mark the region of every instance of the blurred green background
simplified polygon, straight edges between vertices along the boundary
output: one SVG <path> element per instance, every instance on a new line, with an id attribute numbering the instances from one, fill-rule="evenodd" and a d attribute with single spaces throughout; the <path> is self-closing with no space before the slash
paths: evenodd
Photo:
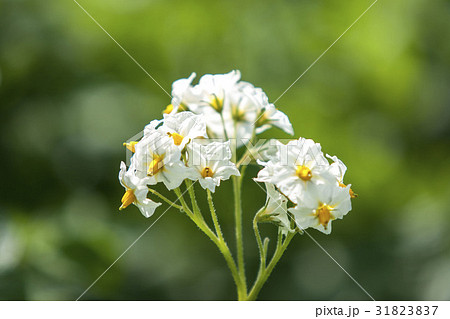
<path id="1" fill-rule="evenodd" d="M 116 180 L 120 161 L 126 157 L 121 143 L 140 131 L 150 120 L 161 117 L 161 111 L 171 100 L 72 0 L 44 1 L 0 0 L 0 150 L 0 300 L 75 300 L 167 207 L 159 209 L 151 219 L 145 219 L 134 206 L 118 213 L 123 189 Z M 361 197 L 353 201 L 353 210 L 344 220 L 335 222 L 330 237 L 311 229 L 312 236 L 377 300 L 450 299 L 450 1 L 439 0 L 380 0 L 276 105 L 290 117 L 297 135 L 320 141 L 325 152 L 337 155 L 350 167 L 345 179 Z M 226 1 L 78 0 L 168 92 L 173 81 L 191 74 L 221 73 L 240 68 L 244 79 L 264 89 L 273 102 L 373 1 Z M 230 273 L 216 247 L 184 216 L 172 208 L 82 297 L 88 300 L 233 300 L 236 296 Z M 307 236 L 297 236 L 259 296 L 264 300 L 365 300 L 369 299 Z M 247 275 L 252 282 L 256 275 L 258 256 L 250 219 L 266 199 L 263 192 L 249 177 L 244 188 L 244 229 Z M 225 182 L 215 195 L 219 216 L 230 246 L 234 249 L 231 182 Z M 280 130 L 267 131 L 264 137 L 287 138 Z M 273 235 L 274 227 L 265 224 L 264 234 Z M 257 175 L 257 167 L 247 169 L 248 177 Z"/>

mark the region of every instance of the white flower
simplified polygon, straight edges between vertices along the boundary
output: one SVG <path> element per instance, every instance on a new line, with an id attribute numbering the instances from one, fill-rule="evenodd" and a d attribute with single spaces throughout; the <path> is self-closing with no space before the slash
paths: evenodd
<path id="1" fill-rule="evenodd" d="M 342 219 L 351 209 L 351 204 L 349 192 L 349 186 L 343 188 L 333 184 L 320 184 L 318 185 L 312 184 L 308 187 L 308 191 L 304 193 L 299 204 L 295 207 L 287 209 L 294 216 L 296 223 L 301 230 L 306 229 L 310 227 L 314 228 L 326 234 L 331 234 L 331 222 L 336 219 Z"/>
<path id="2" fill-rule="evenodd" d="M 157 207 L 161 205 L 161 203 L 154 202 L 146 197 L 148 192 L 148 188 L 145 182 L 145 179 L 141 179 L 136 176 L 134 171 L 134 167 L 130 167 L 129 171 L 126 170 L 126 166 L 124 162 L 121 162 L 120 167 L 119 178 L 120 184 L 124 187 L 126 191 L 121 200 L 122 204 L 119 209 L 121 210 L 124 209 L 131 204 L 137 206 L 143 215 L 148 218 L 152 215 Z"/>
<path id="3" fill-rule="evenodd" d="M 152 185 L 162 181 L 169 190 L 176 188 L 187 178 L 192 178 L 192 170 L 186 166 L 181 159 L 181 151 L 174 143 L 172 138 L 158 129 L 153 128 L 153 130 L 147 127 L 144 136 L 135 146 L 136 151 L 132 159 L 134 161 L 137 175 L 142 178 L 147 177 L 148 184 Z"/>
<path id="4" fill-rule="evenodd" d="M 279 128 L 288 134 L 293 135 L 294 131 L 292 126 L 287 115 L 280 111 L 276 109 L 273 104 L 268 104 L 265 108 L 261 110 L 261 112 L 256 121 L 256 127 L 257 125 L 256 133 L 259 134 L 270 128 L 271 126 L 275 126 Z"/>
<path id="5" fill-rule="evenodd" d="M 188 162 L 189 166 L 193 168 L 194 172 L 195 180 L 198 180 L 200 184 L 204 189 L 208 189 L 212 192 L 215 192 L 215 187 L 220 185 L 220 181 L 229 179 L 231 175 L 240 176 L 240 174 L 234 163 L 230 161 L 232 155 L 230 147 L 230 141 L 222 143 L 218 142 L 213 142 L 206 145 L 202 145 L 197 143 L 192 143 L 188 145 L 188 155 L 189 157 Z"/>
<path id="6" fill-rule="evenodd" d="M 272 222 L 278 225 L 281 229 L 283 234 L 285 235 L 289 232 L 295 231 L 291 227 L 289 217 L 287 213 L 287 205 L 288 199 L 276 190 L 273 184 L 265 183 L 267 195 L 266 202 L 265 206 L 258 213 L 257 217 L 259 222 Z"/>
<path id="7" fill-rule="evenodd" d="M 343 181 L 345 173 L 346 173 L 347 169 L 346 165 L 339 159 L 335 156 L 331 156 L 327 154 L 325 155 L 334 162 L 330 164 L 330 167 L 329 172 L 336 177 L 339 186 L 342 187 L 346 187 L 347 185 Z M 354 198 L 358 196 L 350 187 L 349 191 L 351 198 Z"/>
<path id="8" fill-rule="evenodd" d="M 188 78 L 176 80 L 172 85 L 172 99 L 171 103 L 166 108 L 164 112 L 166 114 L 171 114 L 175 113 L 180 110 L 186 110 L 188 105 L 193 104 L 197 104 L 200 100 L 200 94 L 196 90 L 191 84 L 196 75 L 197 74 L 193 73 Z"/>
<path id="9" fill-rule="evenodd" d="M 201 102 L 198 106 L 201 107 L 211 107 L 219 113 L 223 110 L 225 103 L 229 103 L 228 99 L 229 95 L 228 94 L 232 93 L 236 90 L 238 81 L 240 80 L 240 71 L 235 70 L 225 74 L 215 74 L 217 75 L 208 74 L 204 75 L 200 78 L 199 83 L 194 89 L 202 95 Z"/>
<path id="10" fill-rule="evenodd" d="M 327 154 L 326 153 L 326 157 L 332 160 L 333 162 L 330 166 L 330 173 L 332 173 L 335 177 L 336 175 L 337 180 L 342 183 L 343 181 L 344 176 L 347 169 L 346 165 L 340 160 L 336 157 L 338 156 L 331 156 Z"/>
<path id="11" fill-rule="evenodd" d="M 260 160 L 256 160 L 258 164 L 264 166 L 264 168 L 259 171 L 257 177 L 253 179 L 257 182 L 272 183 L 279 167 L 280 166 L 277 162 L 270 159 L 270 160 L 266 162 Z"/>
<path id="12" fill-rule="evenodd" d="M 244 82 L 240 82 L 235 91 L 230 92 L 228 99 L 228 103 L 224 105 L 223 115 L 225 120 L 228 136 L 232 138 L 236 137 L 238 147 L 246 143 L 251 137 L 256 128 L 255 126 L 260 109 L 264 108 L 268 103 L 268 99 L 265 93 L 260 88 L 256 88 L 251 84 Z"/>
<path id="13" fill-rule="evenodd" d="M 299 138 L 301 139 L 292 141 L 285 145 L 278 142 L 278 149 L 277 156 L 271 159 L 267 163 L 258 162 L 265 166 L 258 174 L 256 181 L 263 182 L 269 182 L 275 184 L 279 190 L 293 202 L 297 203 L 301 194 L 307 190 L 308 185 L 313 184 L 326 183 L 335 180 L 334 176 L 329 173 L 329 169 L 330 165 L 322 153 L 320 144 L 316 143 L 310 139 Z"/>
<path id="14" fill-rule="evenodd" d="M 194 113 L 186 111 L 174 114 L 164 114 L 164 119 L 163 124 L 160 128 L 162 132 L 167 134 L 172 138 L 175 145 L 179 146 L 181 151 L 185 146 L 188 143 L 194 138 L 202 137 L 207 138 L 206 128 L 206 124 L 205 119 L 203 115 L 195 115 Z"/>
<path id="15" fill-rule="evenodd" d="M 202 89 L 204 93 L 212 91 L 219 92 L 224 92 L 218 96 L 214 92 L 213 97 L 214 103 L 209 103 L 209 107 L 204 107 L 200 110 L 206 115 L 209 131 L 212 137 L 219 138 L 237 138 L 236 143 L 238 147 L 244 145 L 251 137 L 255 128 L 255 123 L 260 109 L 268 105 L 268 98 L 262 90 L 246 82 L 237 82 L 240 76 L 239 72 L 235 71 L 225 75 L 217 75 L 208 78 L 207 90 Z M 211 82 L 215 83 L 217 88 L 213 88 Z M 204 100 L 212 99 L 204 97 Z M 208 97 L 210 93 L 205 93 Z M 201 80 L 199 86 L 203 83 Z"/>

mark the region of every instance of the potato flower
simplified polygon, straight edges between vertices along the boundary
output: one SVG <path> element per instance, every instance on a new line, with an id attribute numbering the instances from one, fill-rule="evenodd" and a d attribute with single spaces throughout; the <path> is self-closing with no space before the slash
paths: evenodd
<path id="1" fill-rule="evenodd" d="M 302 194 L 302 198 L 298 200 L 299 204 L 296 206 L 287 210 L 294 216 L 295 221 L 299 228 L 303 230 L 312 227 L 326 234 L 331 234 L 331 221 L 338 219 L 342 219 L 351 209 L 351 203 L 349 191 L 350 187 L 348 186 L 344 188 L 338 186 L 334 184 L 311 184 L 308 188 L 308 190 Z"/>
<path id="2" fill-rule="evenodd" d="M 173 142 L 177 147 L 178 145 L 181 151 L 191 140 L 195 138 L 202 137 L 207 138 L 206 128 L 206 124 L 205 119 L 203 115 L 195 115 L 194 113 L 187 111 L 174 114 L 164 114 L 164 118 L 162 126 L 160 128 L 161 131 L 166 134 L 173 139 Z"/>
<path id="3" fill-rule="evenodd" d="M 292 141 L 287 144 L 278 143 L 278 151 L 275 157 L 266 162 L 258 162 L 265 167 L 257 175 L 256 181 L 261 182 L 269 182 L 277 186 L 278 189 L 294 203 L 298 203 L 298 200 L 311 184 L 319 184 L 334 181 L 335 177 L 329 172 L 330 165 L 322 153 L 320 144 L 316 143 L 312 139 L 299 138 L 301 139 Z"/>
<path id="4" fill-rule="evenodd" d="M 163 112 L 163 118 L 152 120 L 144 129 L 142 138 L 129 140 L 124 146 L 131 152 L 130 166 L 128 171 L 124 162 L 120 164 L 119 181 L 125 189 L 120 210 L 134 203 L 145 217 L 150 217 L 160 204 L 146 197 L 149 192 L 190 219 L 218 248 L 223 255 L 236 285 L 238 300 L 255 300 L 268 277 L 296 234 L 307 228 L 313 228 L 330 235 L 332 222 L 337 219 L 342 219 L 351 209 L 351 198 L 356 197 L 349 185 L 343 184 L 347 166 L 335 156 L 324 155 L 320 144 L 302 137 L 285 144 L 276 139 L 265 140 L 259 139 L 259 134 L 275 126 L 292 136 L 294 132 L 290 119 L 274 105 L 263 90 L 248 82 L 242 81 L 240 72 L 235 70 L 225 74 L 208 74 L 201 76 L 197 84 L 193 83 L 196 74 L 192 73 L 189 77 L 175 81 L 172 86 L 172 100 Z M 253 220 L 252 224 L 260 259 L 258 274 L 253 285 L 247 285 L 245 266 L 244 243 L 243 229 L 248 226 L 249 218 Z M 263 167 L 253 180 L 264 183 L 267 195 L 264 205 L 258 210 L 251 211 L 245 201 L 258 202 L 257 198 L 249 197 L 243 188 L 248 185 L 243 178 L 253 173 L 247 167 L 255 162 Z M 230 178 L 232 183 L 232 194 L 223 194 L 234 201 L 234 205 L 215 207 L 215 189 Z M 231 252 L 220 223 L 220 219 L 231 221 L 230 214 L 234 216 L 236 249 Z M 279 229 L 276 238 L 261 236 L 259 223 L 272 223 Z M 167 196 L 148 186 L 163 183 L 170 192 Z M 207 213 L 201 202 L 196 199 L 204 197 L 207 201 Z M 247 149 L 237 149 L 245 145 Z"/>
<path id="5" fill-rule="evenodd" d="M 174 139 L 157 128 L 151 128 L 147 127 L 143 137 L 135 146 L 136 151 L 132 159 L 134 161 L 137 175 L 142 178 L 147 177 L 147 183 L 153 185 L 162 182 L 170 190 L 179 187 L 182 182 L 188 178 L 192 178 L 192 170 L 186 166 L 181 159 L 181 152 L 178 146 L 174 144 Z"/>
<path id="6" fill-rule="evenodd" d="M 214 142 L 204 145 L 197 143 L 193 143 L 188 146 L 188 163 L 189 167 L 193 168 L 195 178 L 193 180 L 198 180 L 200 184 L 204 189 L 208 189 L 214 193 L 216 186 L 219 186 L 221 181 L 229 179 L 231 175 L 240 176 L 239 171 L 234 163 L 230 161 L 231 158 L 230 141 L 222 143 L 220 142 Z"/>
<path id="7" fill-rule="evenodd" d="M 125 193 L 121 199 L 122 204 L 119 209 L 122 210 L 129 206 L 131 203 L 138 207 L 142 214 L 147 218 L 153 215 L 156 208 L 162 204 L 155 202 L 146 197 L 148 192 L 148 188 L 145 179 L 141 179 L 135 175 L 134 167 L 132 167 L 127 171 L 125 162 L 121 162 L 120 167 L 119 176 L 119 180 L 121 184 L 125 189 Z"/>

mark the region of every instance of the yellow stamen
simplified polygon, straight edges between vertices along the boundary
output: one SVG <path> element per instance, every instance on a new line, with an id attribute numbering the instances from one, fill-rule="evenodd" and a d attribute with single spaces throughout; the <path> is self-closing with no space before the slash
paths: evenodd
<path id="1" fill-rule="evenodd" d="M 169 136 L 173 138 L 174 142 L 175 145 L 179 146 L 182 142 L 184 138 L 183 136 L 177 133 L 168 133 Z"/>
<path id="2" fill-rule="evenodd" d="M 170 105 L 167 105 L 165 109 L 164 109 L 162 113 L 164 114 L 168 114 L 172 113 L 175 107 L 174 108 L 173 104 L 168 104 Z M 177 112 L 187 111 L 188 109 L 188 108 L 185 104 L 181 103 L 178 105 Z"/>
<path id="3" fill-rule="evenodd" d="M 209 177 L 213 177 L 213 173 L 214 174 L 211 168 L 207 167 L 206 167 L 202 170 L 201 174 L 203 178 Z"/>
<path id="4" fill-rule="evenodd" d="M 298 165 L 300 166 L 297 166 L 296 173 L 297 176 L 304 181 L 308 181 L 312 178 L 312 174 L 311 170 L 307 167 L 302 165 Z"/>
<path id="5" fill-rule="evenodd" d="M 257 120 L 255 125 L 257 126 L 255 127 L 260 127 L 269 122 L 268 115 L 267 117 L 267 112 L 265 111 L 261 114 L 260 114 Z"/>
<path id="6" fill-rule="evenodd" d="M 174 107 L 172 104 L 169 104 L 163 111 L 164 114 L 169 114 L 173 111 Z"/>
<path id="7" fill-rule="evenodd" d="M 358 194 L 354 193 L 354 192 L 350 187 L 349 192 L 351 198 L 355 198 L 358 197 Z M 343 188 L 347 187 L 346 185 L 340 182 L 339 181 L 339 186 Z"/>
<path id="8" fill-rule="evenodd" d="M 232 108 L 232 117 L 236 122 L 243 121 L 245 116 L 245 112 L 238 107 L 239 106 L 233 105 Z"/>
<path id="9" fill-rule="evenodd" d="M 136 201 L 136 197 L 135 196 L 134 191 L 129 189 L 129 190 L 126 191 L 121 200 L 122 204 L 119 209 L 119 210 L 123 210 L 124 209 Z"/>
<path id="10" fill-rule="evenodd" d="M 319 220 L 319 223 L 324 226 L 325 230 L 326 229 L 329 222 L 329 221 L 334 219 L 334 218 L 331 213 L 332 209 L 332 207 L 328 205 L 324 204 L 322 204 L 317 208 L 315 212 L 315 216 L 317 216 Z"/>
<path id="11" fill-rule="evenodd" d="M 180 112 L 189 110 L 188 109 L 188 108 L 185 104 L 181 103 L 179 106 L 177 111 Z"/>
<path id="12" fill-rule="evenodd" d="M 210 106 L 214 108 L 218 113 L 222 112 L 223 106 L 223 99 L 218 98 L 216 95 L 213 95 L 211 98 L 210 102 Z"/>
<path id="13" fill-rule="evenodd" d="M 134 153 L 135 153 L 135 145 L 139 142 L 133 141 L 132 141 L 128 143 L 123 143 L 123 147 L 124 146 L 129 150 Z"/>
<path id="14" fill-rule="evenodd" d="M 147 174 L 149 176 L 153 176 L 155 175 L 164 169 L 164 165 L 163 160 L 164 156 L 161 156 L 154 154 L 153 159 L 150 164 L 148 169 Z"/>

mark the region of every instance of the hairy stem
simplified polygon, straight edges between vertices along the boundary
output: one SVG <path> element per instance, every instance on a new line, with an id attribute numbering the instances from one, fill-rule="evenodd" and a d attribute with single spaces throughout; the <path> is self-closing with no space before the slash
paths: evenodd
<path id="1" fill-rule="evenodd" d="M 242 218 L 241 195 L 241 190 L 239 177 L 233 175 L 233 182 L 235 210 L 235 232 L 237 249 L 237 253 L 238 267 L 240 279 L 243 283 L 246 289 L 247 283 L 246 285 L 246 280 L 244 258 L 243 240 L 242 231 Z"/>
<path id="2" fill-rule="evenodd" d="M 194 188 L 191 180 L 186 179 L 185 182 L 190 198 L 193 209 L 194 215 L 198 216 L 201 220 L 203 220 L 203 216 L 202 215 L 198 204 L 196 199 L 195 194 Z"/>
<path id="3" fill-rule="evenodd" d="M 266 267 L 266 253 L 264 247 L 259 230 L 257 221 L 256 216 L 255 217 L 253 220 L 253 228 L 257 242 L 260 255 L 260 271 L 264 270 Z"/>
<path id="4" fill-rule="evenodd" d="M 224 242 L 225 241 L 218 220 L 214 206 L 211 192 L 208 188 L 207 191 L 207 193 L 208 201 L 212 219 L 213 221 L 216 233 L 219 239 Z"/>
<path id="5" fill-rule="evenodd" d="M 149 192 L 157 196 L 161 199 L 167 203 L 171 206 L 176 208 L 180 210 L 184 208 L 180 205 L 176 204 L 172 201 L 166 197 L 155 190 L 150 188 L 149 187 Z"/>
<path id="6" fill-rule="evenodd" d="M 278 237 L 279 241 L 275 252 L 268 266 L 259 274 L 257 279 L 256 279 L 255 283 L 247 297 L 247 300 L 256 300 L 257 297 L 262 287 L 269 277 L 274 268 L 282 256 L 289 244 L 292 239 L 295 235 L 295 233 L 291 233 L 289 232 L 285 238 L 284 242 L 280 243 L 282 240 L 282 236 Z"/>
<path id="7" fill-rule="evenodd" d="M 191 217 L 193 214 L 192 210 L 190 209 L 185 200 L 183 195 L 186 191 L 182 193 L 180 189 L 179 188 L 175 188 L 174 191 L 178 198 L 177 198 L 180 202 L 181 203 L 183 208 L 188 215 L 189 216 Z"/>
<path id="8" fill-rule="evenodd" d="M 243 285 L 239 275 L 237 267 L 230 250 L 225 241 L 216 236 L 213 232 L 208 226 L 204 220 L 201 214 L 196 214 L 191 211 L 186 202 L 179 188 L 174 190 L 182 204 L 183 208 L 187 213 L 187 215 L 214 243 L 222 254 L 231 272 L 232 276 L 237 288 L 238 300 L 244 300 L 247 296 L 246 287 Z"/>

